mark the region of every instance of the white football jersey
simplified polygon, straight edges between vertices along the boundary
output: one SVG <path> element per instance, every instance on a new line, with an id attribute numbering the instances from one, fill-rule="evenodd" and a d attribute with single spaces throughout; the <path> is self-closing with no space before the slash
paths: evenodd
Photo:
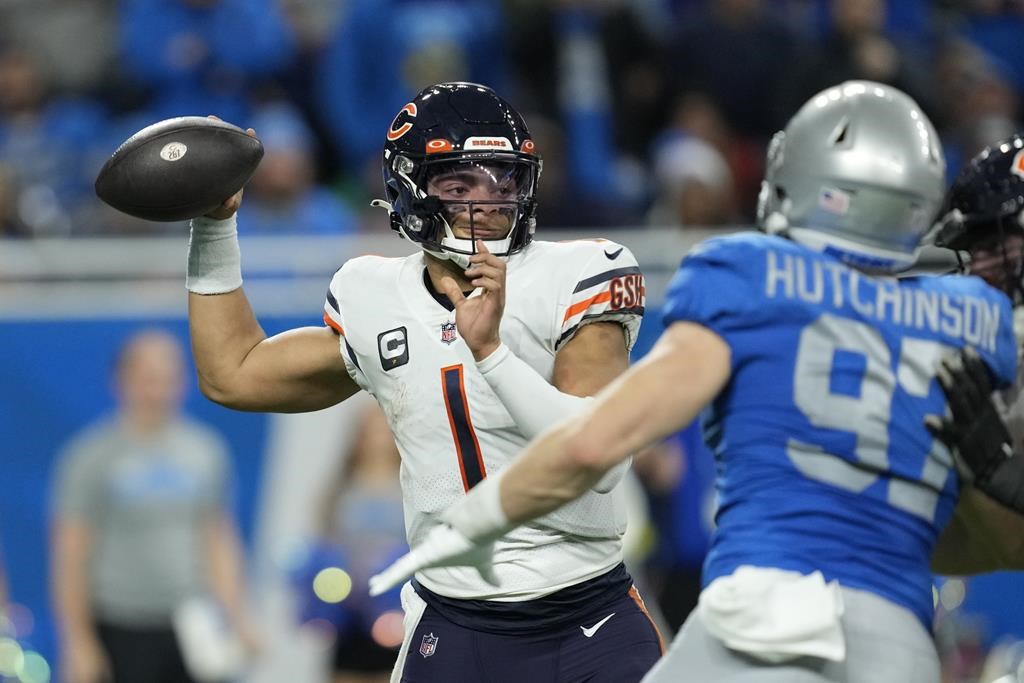
<path id="1" fill-rule="evenodd" d="M 475 365 L 473 356 L 456 331 L 455 313 L 437 299 L 427 285 L 423 252 L 402 258 L 363 256 L 348 261 L 333 277 L 325 305 L 324 321 L 339 333 L 341 353 L 352 378 L 375 397 L 384 410 L 402 457 L 401 478 L 407 535 L 411 545 L 422 540 L 444 511 L 484 477 L 505 467 L 528 442 Z M 564 242 L 534 242 L 508 259 L 506 303 L 500 330 L 502 342 L 550 383 L 556 353 L 582 326 L 595 321 L 621 322 L 630 349 L 636 339 L 645 301 L 644 280 L 632 252 L 621 245 L 603 240 Z M 528 601 L 603 574 L 621 561 L 621 537 L 625 530 L 625 514 L 617 489 L 605 495 L 592 491 L 556 512 L 517 529 L 496 543 L 494 558 L 500 589 L 486 584 L 472 568 L 436 568 L 417 573 L 418 580 L 431 591 L 453 598 Z"/>

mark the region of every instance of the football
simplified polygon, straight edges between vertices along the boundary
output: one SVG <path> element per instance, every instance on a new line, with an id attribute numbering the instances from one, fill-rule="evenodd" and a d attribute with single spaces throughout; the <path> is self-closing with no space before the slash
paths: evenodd
<path id="1" fill-rule="evenodd" d="M 116 209 L 132 216 L 153 221 L 180 221 L 203 215 L 213 210 L 244 186 L 258 166 L 264 152 L 261 142 L 238 127 L 220 120 L 196 116 L 166 119 L 142 129 L 123 142 L 105 163 L 96 178 L 95 189 L 99 198 Z"/>

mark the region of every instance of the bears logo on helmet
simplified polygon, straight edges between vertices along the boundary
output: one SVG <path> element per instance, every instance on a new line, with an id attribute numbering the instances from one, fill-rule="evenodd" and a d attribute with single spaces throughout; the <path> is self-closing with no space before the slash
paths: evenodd
<path id="1" fill-rule="evenodd" d="M 390 127 L 387 134 L 387 140 L 392 141 L 397 140 L 412 129 L 413 125 L 409 120 L 405 121 L 399 125 L 399 120 L 404 112 L 410 118 L 415 118 L 417 114 L 417 107 L 415 103 L 407 103 L 395 118 Z"/>

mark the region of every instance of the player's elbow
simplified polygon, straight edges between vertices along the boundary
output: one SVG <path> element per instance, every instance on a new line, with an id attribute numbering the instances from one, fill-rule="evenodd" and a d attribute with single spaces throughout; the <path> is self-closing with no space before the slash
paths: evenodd
<path id="1" fill-rule="evenodd" d="M 210 376 L 199 372 L 198 377 L 198 385 L 203 396 L 213 402 L 228 408 L 239 409 L 244 409 L 239 392 L 233 389 L 231 383 L 222 380 L 220 381 Z"/>
<path id="2" fill-rule="evenodd" d="M 215 403 L 222 405 L 227 405 L 228 397 L 222 386 L 200 373 L 198 376 L 198 384 L 200 391 L 204 397 Z"/>

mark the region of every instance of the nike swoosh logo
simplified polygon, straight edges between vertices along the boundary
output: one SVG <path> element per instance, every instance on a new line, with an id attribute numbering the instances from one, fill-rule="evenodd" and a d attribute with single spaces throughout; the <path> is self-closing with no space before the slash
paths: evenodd
<path id="1" fill-rule="evenodd" d="M 605 256 L 610 260 L 614 260 L 620 255 L 624 248 L 620 247 L 617 250 L 610 252 L 607 250 L 604 251 Z"/>
<path id="2" fill-rule="evenodd" d="M 582 626 L 580 626 L 584 636 L 588 638 L 592 637 L 603 625 L 616 614 L 612 613 L 607 616 L 589 628 Z"/>

